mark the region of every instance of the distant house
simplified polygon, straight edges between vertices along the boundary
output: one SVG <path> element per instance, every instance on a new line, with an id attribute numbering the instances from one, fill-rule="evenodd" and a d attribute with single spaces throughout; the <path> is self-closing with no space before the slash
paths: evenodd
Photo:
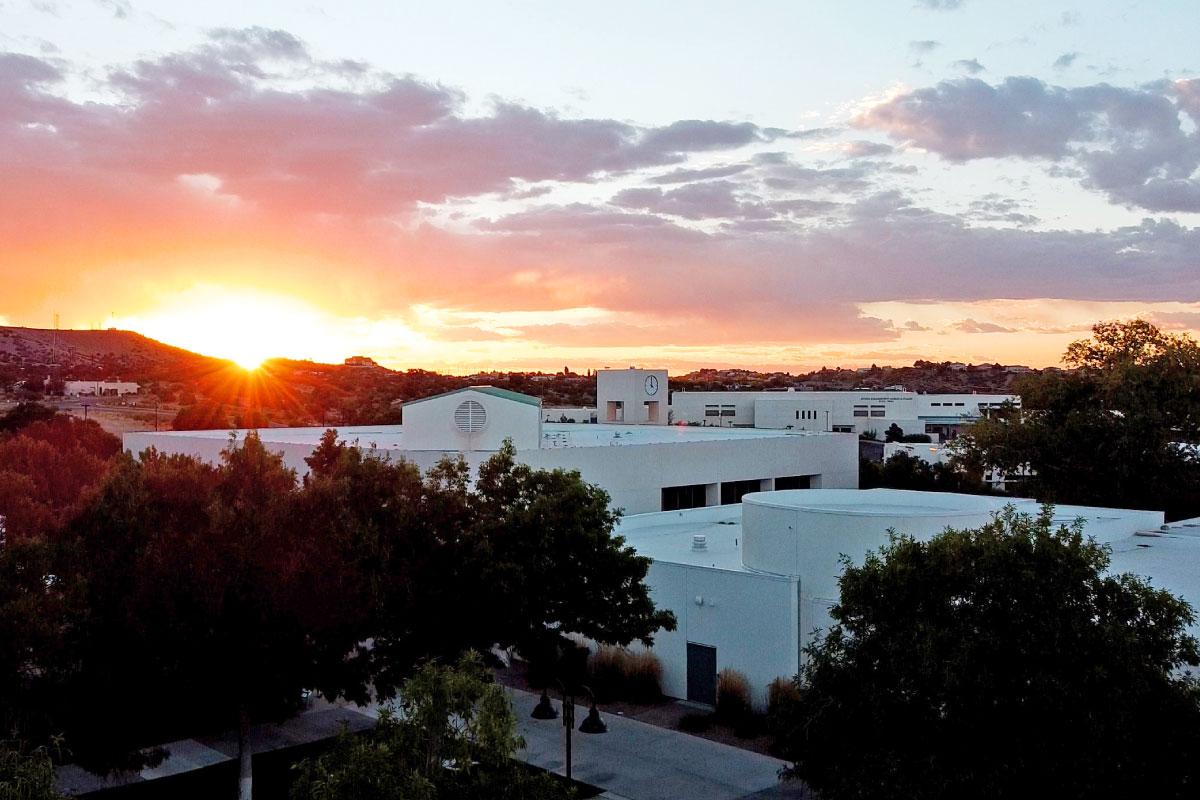
<path id="1" fill-rule="evenodd" d="M 63 382 L 63 395 L 70 397 L 99 396 L 119 396 L 137 394 L 140 390 L 139 384 L 135 382 L 82 380 L 68 380 Z"/>
<path id="2" fill-rule="evenodd" d="M 344 366 L 357 367 L 378 368 L 380 365 L 369 357 L 359 355 L 349 357 L 344 360 Z"/>

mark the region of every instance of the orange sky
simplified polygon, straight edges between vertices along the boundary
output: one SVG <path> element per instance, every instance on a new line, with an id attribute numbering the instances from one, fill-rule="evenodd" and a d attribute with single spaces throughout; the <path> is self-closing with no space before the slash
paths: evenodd
<path id="1" fill-rule="evenodd" d="M 479 99 L 456 87 L 362 63 L 327 59 L 284 31 L 219 29 L 186 46 L 100 67 L 81 67 L 67 56 L 0 51 L 0 276 L 0 320 L 13 325 L 129 328 L 178 346 L 251 364 L 273 355 L 333 361 L 361 353 L 396 368 L 421 367 L 454 372 L 644 364 L 682 371 L 704 366 L 802 370 L 827 365 L 907 364 L 918 358 L 1050 365 L 1096 321 L 1143 316 L 1170 330 L 1200 330 L 1200 190 L 1191 161 L 1152 164 L 1157 152 L 1200 153 L 1200 79 L 1081 91 L 1029 79 L 957 79 L 922 88 L 893 85 L 808 117 L 812 126 L 731 119 L 684 118 L 646 123 L 574 114 L 505 98 Z M 1158 116 L 1130 122 L 1145 107 Z M 1151 159 L 1144 176 L 1129 172 Z"/>

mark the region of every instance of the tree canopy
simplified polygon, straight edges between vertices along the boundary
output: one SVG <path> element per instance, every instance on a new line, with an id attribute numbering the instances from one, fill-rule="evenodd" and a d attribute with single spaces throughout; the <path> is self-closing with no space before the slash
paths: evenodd
<path id="1" fill-rule="evenodd" d="M 1071 344 L 1063 360 L 1072 369 L 1023 377 L 1014 388 L 1022 397 L 1022 407 L 995 411 L 957 439 L 957 463 L 976 476 L 990 467 L 1020 480 L 1019 491 L 1049 502 L 1165 510 L 1171 520 L 1200 514 L 1200 345 L 1188 336 L 1164 333 L 1146 321 L 1096 324 L 1092 337 Z"/>
<path id="2" fill-rule="evenodd" d="M 1200 663 L 1197 643 L 1186 631 L 1194 616 L 1189 604 L 1130 575 L 1107 575 L 1108 551 L 1083 536 L 1080 525 L 1054 528 L 1049 507 L 1034 519 L 1010 508 L 979 530 L 950 530 L 925 543 L 898 535 L 858 566 L 846 563 L 831 629 L 810 648 L 798 682 L 799 698 L 784 726 L 793 777 L 801 778 L 825 798 L 1195 797 L 1200 784 L 1200 688 L 1185 670 Z"/>
<path id="3" fill-rule="evenodd" d="M 479 654 L 467 653 L 452 668 L 425 662 L 403 685 L 397 707 L 384 709 L 376 729 L 356 737 L 344 732 L 331 752 L 298 765 L 292 800 L 357 800 L 368 797 L 380 800 L 494 800 L 557 800 L 571 796 L 571 791 L 548 774 L 529 771 L 512 758 L 524 743 L 516 732 L 516 715 L 503 688 L 494 683 Z"/>

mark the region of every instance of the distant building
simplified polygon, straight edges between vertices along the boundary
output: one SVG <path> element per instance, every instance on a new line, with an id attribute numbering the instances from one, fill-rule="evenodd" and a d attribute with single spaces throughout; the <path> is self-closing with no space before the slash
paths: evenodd
<path id="1" fill-rule="evenodd" d="M 380 365 L 369 357 L 359 355 L 346 358 L 343 362 L 345 366 L 354 367 L 359 367 L 378 368 Z"/>
<path id="2" fill-rule="evenodd" d="M 646 424 L 547 423 L 538 398 L 490 386 L 475 386 L 405 403 L 402 425 L 338 427 L 339 438 L 395 459 L 404 459 L 425 470 L 446 456 L 461 455 L 474 470 L 509 438 L 515 444 L 517 460 L 537 468 L 578 470 L 584 479 L 609 492 L 613 506 L 631 514 L 735 503 L 747 492 L 804 487 L 856 487 L 858 483 L 857 442 L 854 437 L 817 432 L 778 430 L 739 430 Z M 229 430 L 126 433 L 123 447 L 136 455 L 152 445 L 161 452 L 188 454 L 216 463 L 229 441 Z M 304 460 L 320 442 L 323 427 L 262 429 L 259 434 L 266 447 L 282 456 L 286 465 L 302 474 L 308 471 Z M 665 371 L 646 371 L 639 379 L 642 385 L 651 374 L 663 387 L 647 397 L 663 396 L 661 415 L 665 417 Z"/>
<path id="3" fill-rule="evenodd" d="M 668 407 L 669 401 L 668 375 L 666 369 L 642 369 L 632 367 L 618 370 L 608 369 L 598 370 L 596 374 L 597 408 L 599 421 L 606 423 L 664 425 L 669 421 Z"/>
<path id="4" fill-rule="evenodd" d="M 874 431 L 882 437 L 884 431 L 894 423 L 906 434 L 927 434 L 944 439 L 954 438 L 964 425 L 970 425 L 982 415 L 1009 402 L 1019 406 L 1020 396 L 997 394 L 920 394 L 913 392 L 885 390 L 831 391 L 787 391 L 722 391 L 704 392 L 676 391 L 671 398 L 671 417 L 673 422 L 707 426 L 764 428 L 842 432 L 858 434 Z"/>
<path id="5" fill-rule="evenodd" d="M 94 396 L 99 397 L 137 394 L 140 390 L 139 384 L 135 382 L 111 381 L 91 381 L 69 380 L 63 382 L 63 396 L 74 397 Z"/>

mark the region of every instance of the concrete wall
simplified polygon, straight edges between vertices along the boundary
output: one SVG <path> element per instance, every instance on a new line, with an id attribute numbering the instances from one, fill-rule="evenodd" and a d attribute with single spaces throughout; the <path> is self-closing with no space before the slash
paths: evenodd
<path id="1" fill-rule="evenodd" d="M 658 631 L 652 649 L 663 665 L 663 691 L 669 696 L 683 698 L 687 695 L 687 642 L 716 647 L 717 671 L 727 668 L 735 669 L 745 674 L 750 684 L 755 706 L 765 711 L 768 684 L 777 677 L 791 678 L 798 672 L 798 652 L 793 643 L 797 642 L 798 612 L 798 584 L 795 578 L 728 571 L 654 561 L 646 578 L 656 607 L 671 609 L 676 614 L 678 626 L 675 632 Z"/>
<path id="2" fill-rule="evenodd" d="M 669 420 L 669 392 L 667 371 L 662 369 L 639 369 L 631 368 L 623 370 L 598 370 L 596 374 L 597 406 L 597 421 L 602 423 L 651 424 L 666 425 Z"/>
<path id="3" fill-rule="evenodd" d="M 511 438 L 517 449 L 530 449 L 540 447 L 542 422 L 540 405 L 533 405 L 468 389 L 409 403 L 404 406 L 404 446 L 407 451 L 493 451 L 499 449 L 505 438 Z M 486 411 L 486 423 L 480 432 L 471 433 L 460 430 L 455 423 L 455 412 L 464 402 L 478 402 Z"/>
<path id="4" fill-rule="evenodd" d="M 858 484 L 857 443 L 851 435 L 815 435 L 811 436 L 784 436 L 749 440 L 738 439 L 601 447 L 548 448 L 533 451 L 518 451 L 518 458 L 534 467 L 577 469 L 587 481 L 601 485 L 610 493 L 613 505 L 629 514 L 661 511 L 662 487 L 806 475 L 820 476 L 813 481 L 814 487 L 855 488 Z M 719 502 L 719 487 L 712 504 Z"/>
<path id="5" fill-rule="evenodd" d="M 97 395 L 95 396 L 137 394 L 140 389 L 139 384 L 135 382 L 93 381 L 64 381 L 64 396 L 70 396 Z"/>

